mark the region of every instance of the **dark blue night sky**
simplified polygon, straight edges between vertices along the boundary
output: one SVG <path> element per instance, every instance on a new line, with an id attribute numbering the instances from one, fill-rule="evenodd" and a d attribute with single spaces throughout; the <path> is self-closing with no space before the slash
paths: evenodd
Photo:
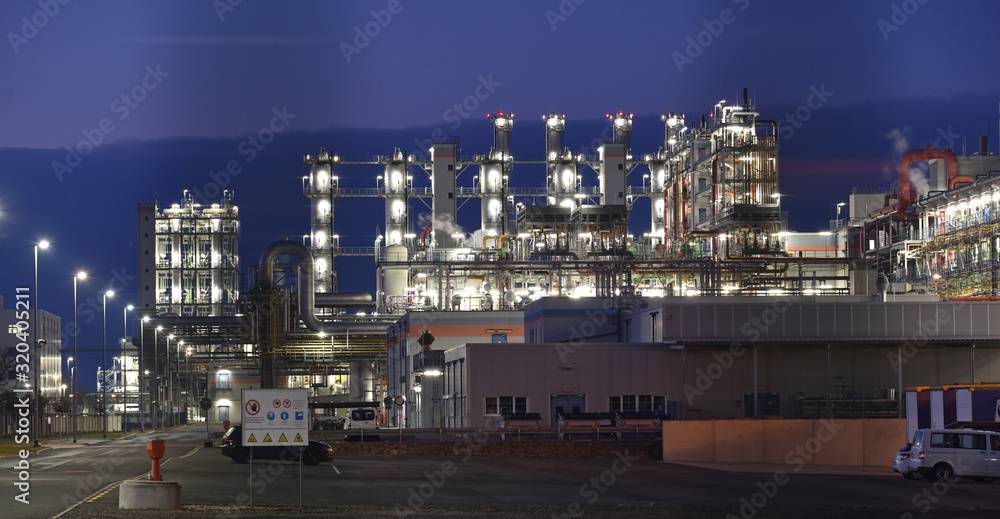
<path id="1" fill-rule="evenodd" d="M 16 286 L 32 283 L 32 243 L 47 238 L 54 246 L 40 257 L 40 306 L 61 316 L 67 333 L 72 319 L 72 273 L 85 269 L 92 277 L 79 285 L 80 348 L 101 347 L 101 293 L 110 286 L 124 293 L 108 302 L 109 338 L 121 335 L 123 305 L 136 302 L 136 201 L 158 198 L 162 206 L 178 202 L 184 189 L 218 197 L 219 188 L 234 190 L 242 221 L 241 255 L 244 271 L 270 242 L 309 233 L 309 206 L 301 194 L 302 156 L 325 147 L 342 156 L 389 154 L 396 148 L 417 153 L 436 130 L 459 137 L 462 155 L 486 153 L 493 141 L 486 113 L 500 109 L 516 113 L 512 142 L 514 156 L 543 155 L 545 134 L 539 116 L 552 110 L 567 114 L 566 146 L 587 150 L 605 129 L 604 113 L 619 110 L 634 112 L 633 154 L 653 153 L 664 141 L 659 115 L 674 110 L 694 119 L 724 98 L 733 103 L 747 86 L 762 118 L 782 120 L 780 184 L 792 231 L 822 231 L 853 186 L 888 187 L 893 183 L 898 143 L 910 149 L 931 144 L 974 153 L 980 135 L 989 135 L 996 154 L 1000 71 L 992 57 L 1000 42 L 996 1 L 854 0 L 831 2 L 740 0 L 611 1 L 553 0 L 490 2 L 383 0 L 360 2 L 197 0 L 120 1 L 8 0 L 0 6 L 0 266 L 0 292 L 9 308 Z M 342 246 L 370 246 L 384 217 L 381 200 L 339 200 L 335 212 Z M 370 258 L 338 261 L 341 291 L 374 290 L 374 264 Z M 338 171 L 342 187 L 374 187 L 379 168 L 345 167 Z M 542 166 L 515 168 L 512 186 L 544 186 Z M 93 390 L 98 353 L 82 358 L 81 388 Z M 478 205 L 473 201 L 463 210 L 470 230 L 478 223 Z M 238 175 L 220 175 L 230 161 L 239 163 Z M 632 231 L 642 233 L 649 219 L 639 216 Z M 458 184 L 472 185 L 472 170 Z"/>

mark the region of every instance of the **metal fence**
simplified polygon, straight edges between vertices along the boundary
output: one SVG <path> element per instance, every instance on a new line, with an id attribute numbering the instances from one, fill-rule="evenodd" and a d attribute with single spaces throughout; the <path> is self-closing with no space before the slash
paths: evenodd
<path id="1" fill-rule="evenodd" d="M 73 431 L 72 416 L 68 414 L 46 414 L 43 419 L 40 438 L 55 436 L 70 435 Z M 77 419 L 77 433 L 103 432 L 103 422 L 102 417 L 94 415 L 79 415 Z M 19 416 L 15 413 L 1 413 L 0 418 L 0 436 L 12 437 L 17 434 L 18 427 L 17 423 Z M 108 416 L 107 431 L 112 432 L 121 431 L 121 416 Z"/>

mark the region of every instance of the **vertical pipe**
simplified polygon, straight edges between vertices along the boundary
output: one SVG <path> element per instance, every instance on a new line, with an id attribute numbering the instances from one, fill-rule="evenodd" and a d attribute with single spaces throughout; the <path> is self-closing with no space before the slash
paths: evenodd
<path id="1" fill-rule="evenodd" d="M 902 344 L 897 345 L 897 379 L 898 377 L 897 386 L 897 398 L 898 416 L 903 419 L 904 416 L 903 394 L 902 373 L 903 366 L 901 348 L 902 350 Z"/>
<path id="2" fill-rule="evenodd" d="M 753 418 L 758 418 L 760 414 L 759 411 L 758 388 L 758 349 L 756 344 L 753 349 L 753 394 L 754 414 Z"/>
<path id="3" fill-rule="evenodd" d="M 970 349 L 970 384 L 975 384 L 975 342 L 972 342 Z"/>
<path id="4" fill-rule="evenodd" d="M 828 418 L 833 418 L 832 408 L 831 393 L 830 395 L 831 380 L 830 375 L 831 349 L 829 343 L 826 346 L 826 386 L 827 414 Z"/>

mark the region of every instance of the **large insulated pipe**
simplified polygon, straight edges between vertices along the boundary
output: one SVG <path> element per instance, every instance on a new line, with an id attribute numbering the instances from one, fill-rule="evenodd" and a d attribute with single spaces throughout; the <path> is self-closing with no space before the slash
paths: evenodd
<path id="1" fill-rule="evenodd" d="M 278 256 L 287 255 L 295 257 L 300 263 L 298 302 L 299 316 L 307 328 L 314 332 L 335 333 L 348 331 L 380 333 L 386 331 L 387 325 L 352 325 L 344 323 L 319 321 L 315 313 L 315 297 L 313 257 L 308 248 L 299 243 L 288 240 L 275 242 L 269 245 L 262 254 L 259 261 L 259 275 L 258 280 L 261 287 L 266 290 L 273 286 L 273 263 Z M 356 293 L 347 293 L 346 299 L 364 299 Z M 372 296 L 367 295 L 369 302 Z"/>
<path id="2" fill-rule="evenodd" d="M 944 159 L 948 169 L 949 189 L 953 189 L 956 182 L 974 182 L 971 177 L 958 175 L 958 159 L 951 150 L 943 148 L 929 148 L 912 150 L 903 155 L 899 163 L 898 170 L 900 187 L 898 195 L 897 212 L 899 219 L 903 220 L 906 211 L 911 203 L 910 182 L 910 164 L 915 161 L 921 160 Z"/>

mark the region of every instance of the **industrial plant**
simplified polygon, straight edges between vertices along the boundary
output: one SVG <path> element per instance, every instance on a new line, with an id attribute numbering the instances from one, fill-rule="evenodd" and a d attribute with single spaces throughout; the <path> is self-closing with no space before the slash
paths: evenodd
<path id="1" fill-rule="evenodd" d="M 605 114 L 614 134 L 591 155 L 573 151 L 562 142 L 568 119 L 555 111 L 540 116 L 545 128 L 544 156 L 514 156 L 509 141 L 519 118 L 505 110 L 492 113 L 493 147 L 463 156 L 457 140 L 433 143 L 428 154 L 397 149 L 384 156 L 358 157 L 334 148 L 305 156 L 301 188 L 311 207 L 303 240 L 272 243 L 253 266 L 239 262 L 239 217 L 230 192 L 210 207 L 201 207 L 185 192 L 180 203 L 162 209 L 156 201 L 139 202 L 140 313 L 147 318 L 135 352 L 157 376 L 121 377 L 117 389 L 145 415 L 238 422 L 243 388 L 309 388 L 316 423 L 337 415 L 339 407 L 377 407 L 381 423 L 394 427 L 470 427 L 510 413 L 538 413 L 546 425 L 556 425 L 562 416 L 590 412 L 647 412 L 664 419 L 782 416 L 899 417 L 905 387 L 999 380 L 997 267 L 1000 164 L 984 137 L 978 154 L 962 157 L 947 149 L 913 150 L 900 160 L 898 190 L 851 193 L 844 215 L 819 233 L 791 233 L 781 205 L 778 123 L 761 117 L 745 89 L 738 103 L 719 102 L 697 118 L 670 111 L 663 116 L 664 144 L 657 151 L 631 149 L 632 114 L 620 110 Z M 341 245 L 335 217 L 337 203 L 346 197 L 384 202 L 384 222 L 369 246 Z M 372 256 L 376 275 L 374 293 L 339 291 L 337 260 L 349 256 Z M 357 167 L 372 171 L 377 187 L 342 186 L 338 170 Z M 192 369 L 171 371 L 169 337 L 182 344 Z M 460 211 L 479 211 L 479 228 L 470 233 L 459 227 Z M 537 185 L 511 185 L 513 170 L 534 172 Z M 912 190 L 911 163 L 924 167 L 927 181 Z M 637 204 L 648 204 L 649 223 L 632 220 Z M 923 329 L 918 355 L 903 354 Z M 596 185 L 582 182 L 596 173 Z"/>

